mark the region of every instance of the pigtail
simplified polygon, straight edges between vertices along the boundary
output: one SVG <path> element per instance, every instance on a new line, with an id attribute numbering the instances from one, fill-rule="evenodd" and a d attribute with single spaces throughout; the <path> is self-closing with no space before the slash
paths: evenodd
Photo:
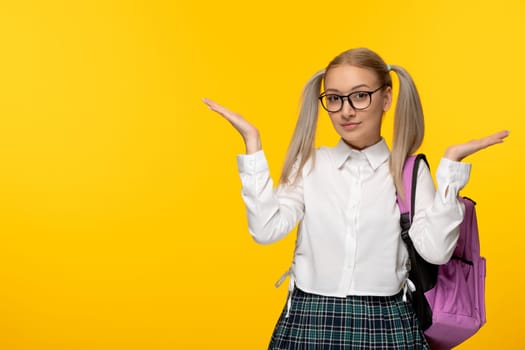
<path id="1" fill-rule="evenodd" d="M 393 144 L 390 161 L 390 170 L 393 176 L 396 189 L 401 196 L 404 197 L 403 186 L 403 168 L 405 161 L 409 155 L 415 153 L 422 143 L 424 134 L 424 117 L 420 98 L 415 85 L 412 79 L 406 70 L 401 67 L 393 65 L 390 69 L 398 74 L 399 83 L 399 93 L 395 112 Z"/>
<path id="2" fill-rule="evenodd" d="M 303 91 L 301 108 L 298 120 L 290 143 L 280 179 L 280 184 L 294 184 L 297 176 L 291 177 L 292 173 L 300 174 L 304 166 L 309 159 L 315 160 L 315 154 L 314 150 L 315 144 L 315 139 L 318 116 L 318 97 L 320 93 L 321 85 L 325 70 L 321 70 L 314 75 L 307 83 Z"/>

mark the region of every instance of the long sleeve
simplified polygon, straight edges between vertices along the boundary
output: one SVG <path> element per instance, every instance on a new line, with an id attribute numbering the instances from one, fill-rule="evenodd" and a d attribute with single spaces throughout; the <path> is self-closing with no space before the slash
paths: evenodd
<path id="1" fill-rule="evenodd" d="M 409 234 L 417 251 L 426 260 L 435 264 L 445 264 L 453 254 L 459 235 L 459 226 L 463 220 L 464 210 L 463 204 L 457 200 L 458 191 L 465 186 L 469 178 L 471 165 L 466 163 L 456 162 L 443 158 L 440 163 L 436 175 L 438 189 L 435 191 L 429 169 L 425 166 L 420 166 L 418 173 L 414 219 Z"/>
<path id="2" fill-rule="evenodd" d="M 276 189 L 273 188 L 273 182 L 270 176 L 268 164 L 263 150 L 249 155 L 238 155 L 237 160 L 242 186 L 242 197 L 246 207 L 249 231 L 256 242 L 263 244 L 268 244 L 284 238 L 297 224 L 304 214 L 304 203 L 302 177 L 292 186 L 280 186 Z"/>

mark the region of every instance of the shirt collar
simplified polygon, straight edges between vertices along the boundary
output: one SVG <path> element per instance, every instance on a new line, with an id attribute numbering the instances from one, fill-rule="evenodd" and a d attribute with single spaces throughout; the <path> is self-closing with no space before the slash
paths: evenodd
<path id="1" fill-rule="evenodd" d="M 375 170 L 389 159 L 390 153 L 385 141 L 382 137 L 379 142 L 360 151 L 352 148 L 341 139 L 333 149 L 336 167 L 341 168 L 349 158 L 366 159 L 374 171 Z"/>

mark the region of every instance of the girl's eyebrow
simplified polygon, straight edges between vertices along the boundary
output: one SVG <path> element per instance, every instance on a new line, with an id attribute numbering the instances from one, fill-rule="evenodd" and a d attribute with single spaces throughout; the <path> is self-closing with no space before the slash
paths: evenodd
<path id="1" fill-rule="evenodd" d="M 353 87 L 352 87 L 350 91 L 353 91 L 360 88 L 366 87 L 367 88 L 371 88 L 366 84 L 360 84 Z M 340 91 L 336 89 L 326 89 L 325 92 L 335 92 L 340 93 Z"/>

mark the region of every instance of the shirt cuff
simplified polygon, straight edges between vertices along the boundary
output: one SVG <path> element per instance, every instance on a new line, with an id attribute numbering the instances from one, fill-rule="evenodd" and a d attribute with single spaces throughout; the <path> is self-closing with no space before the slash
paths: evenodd
<path id="1" fill-rule="evenodd" d="M 243 154 L 237 155 L 237 161 L 238 169 L 239 173 L 254 174 L 263 171 L 268 170 L 268 165 L 263 149 L 252 154 Z"/>
<path id="2" fill-rule="evenodd" d="M 438 168 L 436 177 L 442 179 L 449 180 L 446 182 L 452 182 L 456 184 L 461 188 L 465 186 L 469 179 L 470 175 L 471 168 L 471 164 L 462 162 L 454 161 L 450 160 L 446 158 L 442 158 Z"/>
<path id="3" fill-rule="evenodd" d="M 436 178 L 440 194 L 443 201 L 445 202 L 447 198 L 455 198 L 457 194 L 467 183 L 470 177 L 471 165 L 470 163 L 466 163 L 450 160 L 446 158 L 442 158 L 436 173 Z M 454 192 L 451 195 L 446 193 L 450 191 Z"/>

